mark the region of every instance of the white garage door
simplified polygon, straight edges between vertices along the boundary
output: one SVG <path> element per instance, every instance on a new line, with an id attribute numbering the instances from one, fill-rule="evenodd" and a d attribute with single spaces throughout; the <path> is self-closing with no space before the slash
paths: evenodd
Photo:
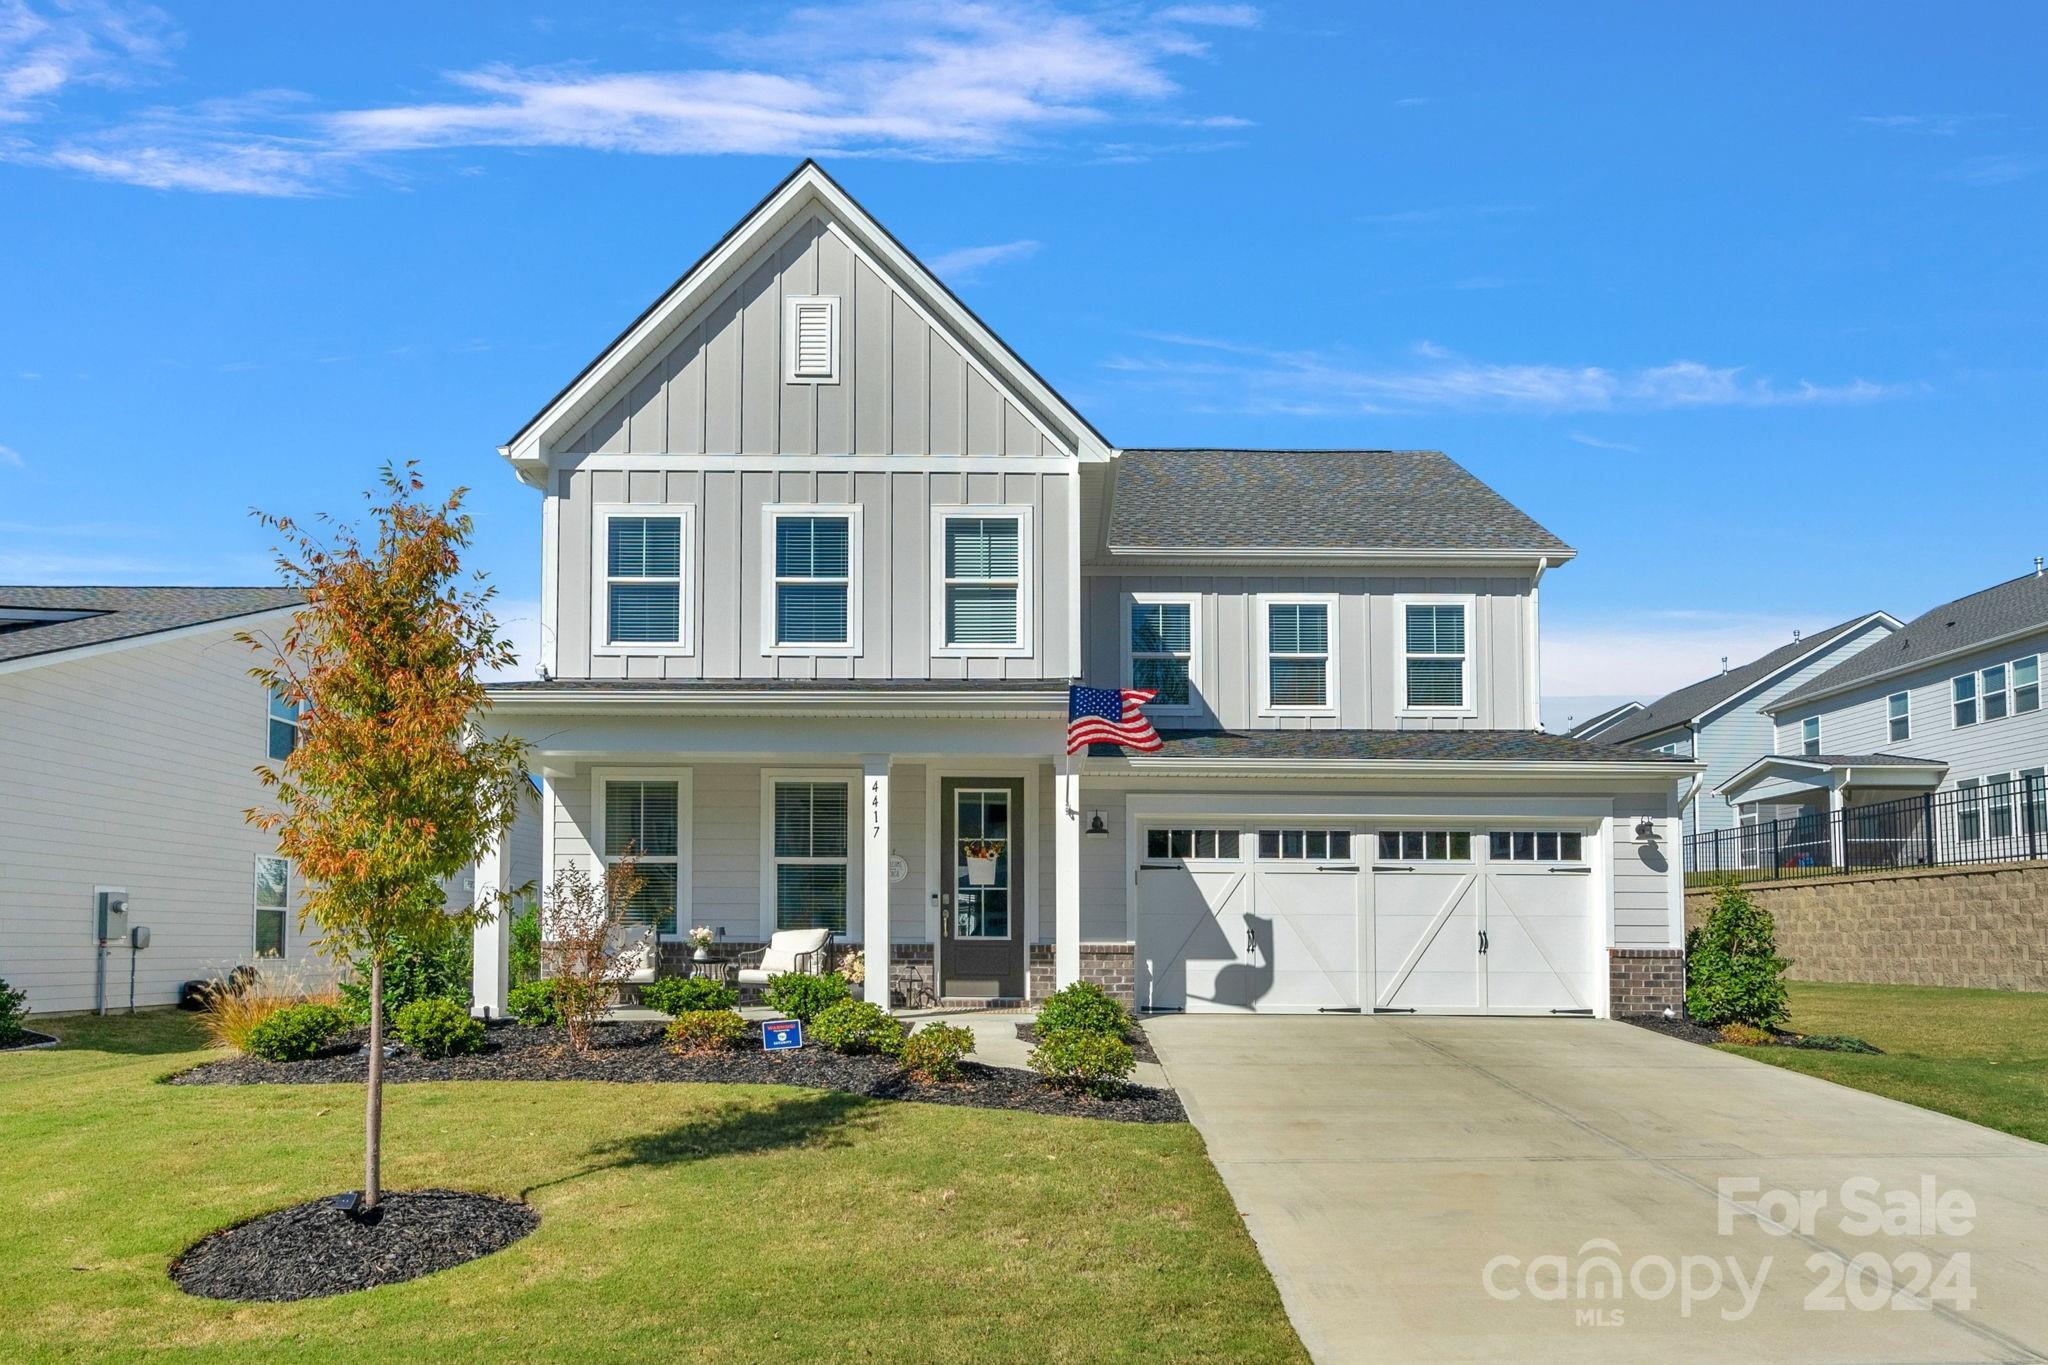
<path id="1" fill-rule="evenodd" d="M 1216 1012 L 1313 1012 L 1358 1010 L 1361 867 L 1354 856 L 1361 839 L 1353 828 L 1159 827 L 1145 829 L 1137 878 L 1137 998 L 1142 1008 Z"/>
<path id="2" fill-rule="evenodd" d="M 1413 830 L 1379 831 L 1371 875 L 1372 1008 L 1383 1011 L 1564 1014 L 1591 1013 L 1594 1006 L 1593 953 L 1596 920 L 1586 836 L 1573 830 Z"/>

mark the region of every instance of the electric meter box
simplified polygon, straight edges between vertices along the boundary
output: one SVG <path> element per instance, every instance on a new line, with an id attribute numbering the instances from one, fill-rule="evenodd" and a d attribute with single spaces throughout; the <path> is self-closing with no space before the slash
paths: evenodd
<path id="1" fill-rule="evenodd" d="M 128 897 L 125 891 L 99 891 L 96 895 L 96 909 L 97 937 L 101 943 L 117 942 L 126 939 L 128 932 Z"/>

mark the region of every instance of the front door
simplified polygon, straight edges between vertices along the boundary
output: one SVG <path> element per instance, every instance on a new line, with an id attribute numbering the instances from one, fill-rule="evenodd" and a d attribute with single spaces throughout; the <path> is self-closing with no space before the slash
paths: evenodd
<path id="1" fill-rule="evenodd" d="M 1022 998 L 1025 993 L 1025 949 L 1021 879 L 1027 853 L 1023 845 L 1022 779 L 944 779 L 941 789 L 940 994 L 947 997 Z"/>

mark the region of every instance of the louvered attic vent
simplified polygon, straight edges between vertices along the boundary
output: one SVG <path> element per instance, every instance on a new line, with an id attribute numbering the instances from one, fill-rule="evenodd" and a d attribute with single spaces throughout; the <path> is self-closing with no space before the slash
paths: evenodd
<path id="1" fill-rule="evenodd" d="M 790 382 L 815 382 L 834 383 L 838 381 L 839 337 L 838 318 L 839 298 L 830 296 L 791 297 L 787 302 L 786 334 L 787 378 Z"/>

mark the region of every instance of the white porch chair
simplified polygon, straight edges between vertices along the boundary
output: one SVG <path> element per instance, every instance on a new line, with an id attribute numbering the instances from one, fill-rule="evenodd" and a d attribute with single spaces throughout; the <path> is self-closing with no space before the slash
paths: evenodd
<path id="1" fill-rule="evenodd" d="M 622 983 L 637 985 L 649 983 L 656 979 L 659 962 L 658 926 L 651 924 L 620 924 L 607 932 L 606 955 L 626 969 L 626 974 L 618 978 Z"/>
<path id="2" fill-rule="evenodd" d="M 828 928 L 775 931 L 764 948 L 741 954 L 736 959 L 739 965 L 733 979 L 740 988 L 765 989 L 772 977 L 793 972 L 819 973 L 825 970 L 830 958 L 829 947 L 833 932 Z"/>

